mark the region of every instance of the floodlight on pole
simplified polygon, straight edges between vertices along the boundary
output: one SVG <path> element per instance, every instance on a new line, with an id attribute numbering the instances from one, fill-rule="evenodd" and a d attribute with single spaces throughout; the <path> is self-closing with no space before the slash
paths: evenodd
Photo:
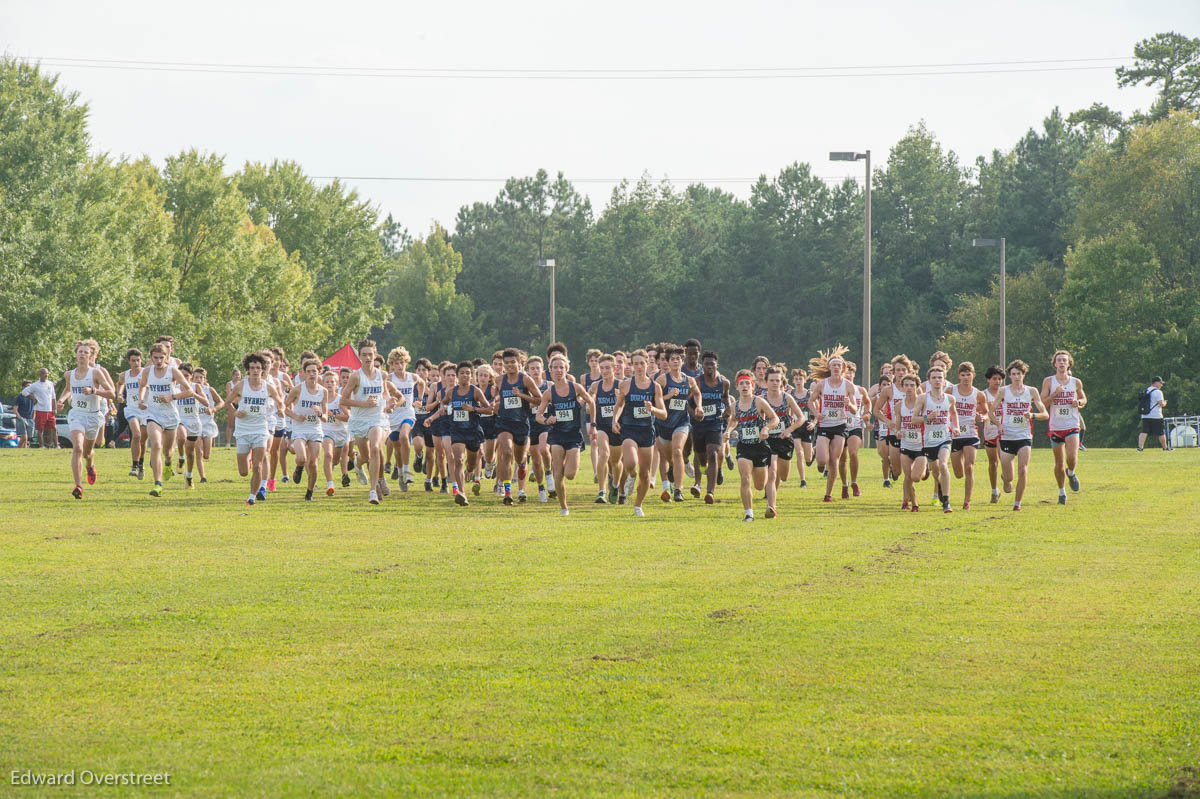
<path id="1" fill-rule="evenodd" d="M 972 243 L 972 247 L 1000 247 L 1001 260 L 1000 269 L 1000 361 L 1002 368 L 1007 369 L 1006 348 L 1006 238 L 996 239 L 975 238 Z"/>
<path id="2" fill-rule="evenodd" d="M 854 151 L 831 151 L 829 155 L 830 161 L 848 161 L 852 162 L 865 159 L 865 196 L 864 241 L 863 341 L 862 345 L 863 351 L 861 374 L 865 385 L 869 386 L 873 378 L 871 359 L 871 171 L 870 149 L 862 153 Z"/>

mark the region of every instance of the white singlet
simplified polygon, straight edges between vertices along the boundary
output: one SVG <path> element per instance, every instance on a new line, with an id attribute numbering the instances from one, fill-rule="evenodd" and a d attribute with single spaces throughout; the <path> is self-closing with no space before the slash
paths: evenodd
<path id="1" fill-rule="evenodd" d="M 902 395 L 896 406 L 896 410 L 900 428 L 900 443 L 902 451 L 907 451 L 911 453 L 920 453 L 923 447 L 923 423 L 915 416 L 914 409 L 909 408 L 905 399 Z"/>
<path id="2" fill-rule="evenodd" d="M 389 378 L 394 386 L 399 390 L 404 399 L 404 404 L 396 406 L 390 414 L 389 422 L 392 427 L 397 427 L 405 421 L 415 421 L 415 413 L 413 404 L 415 381 L 411 373 L 405 373 L 405 378 L 401 379 L 393 373 L 389 372 Z"/>
<path id="3" fill-rule="evenodd" d="M 1078 409 L 1074 405 L 1078 398 L 1078 394 L 1076 386 L 1076 378 L 1071 377 L 1064 383 L 1059 382 L 1056 375 L 1050 377 L 1050 390 L 1051 396 L 1048 410 L 1050 414 L 1049 427 L 1050 432 L 1071 432 L 1079 429 Z M 1059 386 L 1063 387 L 1063 391 L 1056 396 L 1052 395 Z"/>
<path id="4" fill-rule="evenodd" d="M 940 401 L 936 399 L 931 391 L 930 393 L 925 395 L 925 413 L 926 419 L 930 414 L 934 417 L 933 421 L 924 421 L 924 447 L 938 447 L 950 441 L 950 417 L 951 401 L 950 396 L 944 393 Z"/>
<path id="5" fill-rule="evenodd" d="M 820 420 L 818 426 L 824 428 L 833 427 L 848 424 L 846 402 L 850 384 L 848 380 L 841 378 L 837 387 L 831 384 L 831 378 L 826 378 L 823 382 L 822 393 L 820 399 Z"/>
<path id="6" fill-rule="evenodd" d="M 324 437 L 322 422 L 318 415 L 325 397 L 325 388 L 318 383 L 316 392 L 310 393 L 306 383 L 301 383 L 293 409 L 295 413 L 303 414 L 303 421 L 293 420 L 293 438 L 300 438 L 306 440 L 318 440 Z"/>
<path id="7" fill-rule="evenodd" d="M 975 417 L 978 411 L 978 398 L 979 390 L 973 386 L 969 390 L 969 394 L 961 395 L 957 383 L 950 391 L 950 395 L 953 399 L 958 416 L 958 425 L 954 435 L 954 439 L 969 439 L 978 437 L 978 429 L 975 421 Z"/>
<path id="8" fill-rule="evenodd" d="M 994 442 L 999 438 L 1000 431 L 996 424 L 992 421 L 990 410 L 983 425 L 983 438 L 985 441 Z M 983 390 L 986 403 L 989 409 L 1001 394 L 999 392 L 994 394 L 988 389 Z M 1002 414 L 1003 410 L 1001 407 L 1000 411 Z"/>
<path id="9" fill-rule="evenodd" d="M 268 389 L 268 382 L 264 379 L 260 379 L 260 387 L 256 390 L 251 387 L 249 376 L 241 381 L 241 396 L 237 410 L 246 412 L 245 417 L 235 416 L 235 423 L 234 432 L 235 436 L 260 435 L 266 435 L 269 431 L 268 409 L 271 404 Z"/>
<path id="10" fill-rule="evenodd" d="M 353 393 L 353 400 L 361 402 L 373 397 L 377 404 L 373 407 L 352 406 L 349 410 L 350 419 L 349 424 L 351 432 L 357 436 L 365 435 L 365 431 L 374 426 L 387 427 L 387 422 L 384 411 L 386 405 L 383 384 L 384 379 L 382 370 L 376 369 L 374 378 L 368 378 L 360 367 L 358 371 L 358 384 Z"/>
<path id="11" fill-rule="evenodd" d="M 1002 389 L 1001 420 L 1001 439 L 1007 441 L 1018 441 L 1032 439 L 1032 423 L 1022 417 L 1031 412 L 1032 404 L 1032 390 L 1029 386 L 1025 386 L 1021 394 L 1013 394 L 1011 386 L 1007 385 Z"/>

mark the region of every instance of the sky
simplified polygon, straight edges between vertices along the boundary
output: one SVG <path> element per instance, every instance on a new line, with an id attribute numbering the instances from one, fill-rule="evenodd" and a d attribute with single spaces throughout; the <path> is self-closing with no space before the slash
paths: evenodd
<path id="1" fill-rule="evenodd" d="M 1117 89 L 1113 67 L 1131 56 L 1134 42 L 1165 30 L 1200 36 L 1200 4 L 1193 0 L 970 3 L 921 0 L 878 2 L 572 2 L 238 2 L 174 3 L 122 0 L 115 3 L 0 0 L 0 52 L 40 61 L 88 105 L 92 149 L 116 156 L 149 156 L 156 164 L 189 147 L 222 155 L 230 172 L 248 161 L 296 160 L 310 176 L 338 177 L 418 236 L 436 222 L 452 229 L 459 206 L 495 198 L 505 177 L 562 171 L 601 213 L 618 178 L 699 179 L 745 197 L 757 175 L 771 176 L 793 161 L 809 162 L 821 177 L 861 176 L 863 165 L 828 162 L 830 150 L 872 150 L 873 165 L 882 166 L 896 141 L 921 120 L 963 164 L 1010 147 L 1058 105 L 1065 114 L 1100 101 L 1127 112 L 1150 104 L 1152 89 Z M 722 70 L 661 73 L 688 79 L 648 80 L 646 70 Z M 371 180 L 367 178 L 475 178 L 472 182 Z M 548 73 L 557 79 L 511 78 Z"/>

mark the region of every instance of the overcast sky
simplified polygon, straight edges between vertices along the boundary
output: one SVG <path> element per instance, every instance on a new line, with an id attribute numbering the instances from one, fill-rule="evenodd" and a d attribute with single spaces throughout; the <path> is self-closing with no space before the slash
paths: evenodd
<path id="1" fill-rule="evenodd" d="M 224 155 L 231 172 L 248 160 L 292 159 L 313 176 L 495 178 L 562 170 L 569 179 L 654 178 L 752 178 L 798 160 L 811 162 L 820 176 L 861 174 L 861 165 L 828 163 L 830 149 L 871 149 L 877 165 L 909 126 L 921 120 L 966 163 L 1012 144 L 1057 105 L 1066 113 L 1100 100 L 1125 111 L 1148 105 L 1150 89 L 1116 89 L 1112 68 L 1079 61 L 1034 65 L 938 67 L 938 72 L 1053 67 L 1059 71 L 845 78 L 846 72 L 923 71 L 849 69 L 857 67 L 1128 57 L 1136 41 L 1167 29 L 1200 36 L 1200 3 L 1195 0 L 1012 0 L 1000 6 L 954 1 L 668 3 L 612 1 L 603 3 L 208 2 L 203 4 L 119 0 L 113 3 L 0 0 L 0 46 L 8 55 L 44 59 L 89 105 L 93 149 L 117 155 L 163 157 L 191 147 Z M 58 59 L 97 59 L 279 67 L 563 70 L 827 68 L 788 79 L 591 80 L 470 79 L 230 74 L 59 65 Z M 451 228 L 459 205 L 495 197 L 501 183 L 348 181 L 417 235 L 437 220 Z M 579 183 L 600 214 L 613 184 Z M 733 181 L 722 186 L 744 197 L 749 183 Z"/>

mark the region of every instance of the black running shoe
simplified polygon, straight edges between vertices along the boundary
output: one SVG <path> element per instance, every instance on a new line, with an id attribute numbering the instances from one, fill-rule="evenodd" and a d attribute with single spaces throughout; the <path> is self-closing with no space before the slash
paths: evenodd
<path id="1" fill-rule="evenodd" d="M 424 469 L 424 454 L 415 456 L 413 466 L 413 470 L 418 473 L 423 473 Z"/>
<path id="2" fill-rule="evenodd" d="M 735 467 L 734 461 L 730 455 L 726 455 L 725 458 L 726 467 L 730 470 L 733 470 Z"/>
<path id="3" fill-rule="evenodd" d="M 313 491 L 310 489 L 306 491 L 304 499 L 306 501 L 313 501 Z"/>
<path id="4" fill-rule="evenodd" d="M 1069 473 L 1067 476 L 1072 491 L 1077 492 L 1080 490 L 1080 483 L 1077 477 L 1074 473 Z"/>
<path id="5" fill-rule="evenodd" d="M 723 471 L 718 468 L 717 475 L 717 485 L 723 485 L 724 481 Z"/>
<path id="6" fill-rule="evenodd" d="M 684 497 L 681 490 L 677 488 L 674 490 L 673 497 L 673 502 L 684 502 Z"/>
<path id="7" fill-rule="evenodd" d="M 667 480 L 673 484 L 675 483 L 675 478 L 673 470 L 673 464 L 668 467 L 667 474 Z"/>
<path id="8" fill-rule="evenodd" d="M 297 465 L 294 471 L 293 470 L 292 481 L 294 483 L 299 484 L 301 477 L 303 473 L 303 465 Z"/>
<path id="9" fill-rule="evenodd" d="M 342 487 L 346 488 L 350 486 L 351 482 L 349 474 L 342 474 L 341 481 Z"/>
<path id="10" fill-rule="evenodd" d="M 1065 494 L 1060 494 L 1058 498 L 1058 505 L 1067 505 Z"/>
<path id="11" fill-rule="evenodd" d="M 439 479 L 436 475 L 432 479 L 432 483 L 433 487 L 438 487 L 440 484 Z"/>
<path id="12" fill-rule="evenodd" d="M 426 492 L 432 492 L 432 486 L 431 481 L 427 479 L 424 482 L 424 488 Z"/>
<path id="13" fill-rule="evenodd" d="M 439 490 L 440 493 L 444 494 L 448 493 L 448 488 L 445 481 L 443 480 Z"/>
<path id="14" fill-rule="evenodd" d="M 394 466 L 391 471 L 391 479 L 394 481 L 399 481 L 401 475 L 400 470 L 398 466 Z"/>

